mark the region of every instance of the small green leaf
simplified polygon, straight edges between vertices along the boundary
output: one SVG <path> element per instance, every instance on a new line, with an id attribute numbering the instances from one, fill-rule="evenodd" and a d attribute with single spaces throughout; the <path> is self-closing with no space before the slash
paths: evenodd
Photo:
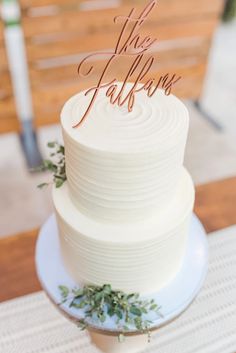
<path id="1" fill-rule="evenodd" d="M 110 317 L 111 317 L 115 314 L 114 309 L 111 305 L 110 307 L 109 307 L 107 312 Z"/>
<path id="2" fill-rule="evenodd" d="M 56 142 L 55 141 L 53 142 L 48 142 L 47 145 L 49 148 L 54 148 L 56 146 Z"/>
<path id="3" fill-rule="evenodd" d="M 45 182 L 43 183 L 42 183 L 38 185 L 36 186 L 41 189 L 49 185 L 49 184 Z"/>
<path id="4" fill-rule="evenodd" d="M 69 291 L 68 287 L 64 286 L 65 285 L 61 285 L 60 284 L 59 289 L 61 293 L 61 296 L 65 299 L 67 297 L 68 297 L 70 291 Z"/>
<path id="5" fill-rule="evenodd" d="M 106 321 L 106 317 L 104 313 L 100 315 L 99 314 L 99 318 L 102 323 L 104 323 Z"/>
<path id="6" fill-rule="evenodd" d="M 98 302 L 99 301 L 104 297 L 104 293 L 102 291 L 97 293 L 96 293 L 94 297 L 95 301 Z"/>
<path id="7" fill-rule="evenodd" d="M 63 145 L 60 145 L 58 150 L 57 153 L 64 155 L 65 154 L 65 150 Z"/>
<path id="8" fill-rule="evenodd" d="M 62 179 L 56 178 L 55 181 L 56 188 L 58 188 L 62 186 L 64 182 L 64 180 Z"/>
<path id="9" fill-rule="evenodd" d="M 123 318 L 123 314 L 121 310 L 117 309 L 116 308 L 115 313 L 120 320 Z"/>
<path id="10" fill-rule="evenodd" d="M 142 311 L 137 307 L 133 305 L 130 307 L 130 311 L 133 315 L 137 316 L 141 316 L 142 315 Z"/>
<path id="11" fill-rule="evenodd" d="M 44 167 L 49 169 L 53 166 L 53 162 L 50 160 L 45 159 L 44 161 L 43 159 L 43 163 Z"/>
<path id="12" fill-rule="evenodd" d="M 140 317 L 136 317 L 134 320 L 135 326 L 138 330 L 142 330 L 143 329 L 142 324 L 141 318 Z"/>
<path id="13" fill-rule="evenodd" d="M 111 293 L 112 289 L 111 290 L 111 285 L 107 284 L 103 286 L 103 291 L 104 293 L 109 295 Z"/>
<path id="14" fill-rule="evenodd" d="M 92 317 L 93 310 L 92 312 L 92 310 L 88 310 L 85 312 L 87 318 L 88 317 Z"/>
<path id="15" fill-rule="evenodd" d="M 78 326 L 80 329 L 81 330 L 85 330 L 87 328 L 87 324 L 82 320 L 78 322 Z"/>
<path id="16" fill-rule="evenodd" d="M 132 293 L 128 295 L 127 298 L 128 300 L 134 297 L 135 295 L 136 294 Z"/>
<path id="17" fill-rule="evenodd" d="M 152 304 L 150 308 L 150 310 L 156 310 L 158 307 L 158 305 L 156 304 Z"/>
<path id="18" fill-rule="evenodd" d="M 70 303 L 70 307 L 75 307 L 73 308 L 81 309 L 85 307 L 86 305 L 87 304 L 83 301 L 79 302 L 77 302 L 74 300 Z"/>
<path id="19" fill-rule="evenodd" d="M 72 292 L 74 295 L 75 299 L 82 297 L 84 294 L 84 292 L 83 288 L 78 288 L 80 289 L 73 289 Z"/>

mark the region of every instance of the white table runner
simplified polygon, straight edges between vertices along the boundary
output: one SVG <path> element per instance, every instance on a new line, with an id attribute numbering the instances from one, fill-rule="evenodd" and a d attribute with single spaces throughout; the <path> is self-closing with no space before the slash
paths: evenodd
<path id="1" fill-rule="evenodd" d="M 236 353 L 236 225 L 208 235 L 210 250 L 210 263 L 208 275 L 204 287 L 195 301 L 185 313 L 168 325 L 160 329 L 152 336 L 152 340 L 148 347 L 143 353 Z M 63 317 L 59 313 L 48 300 L 42 291 L 0 304 L 0 353 L 99 353 L 98 349 L 91 345 L 89 337 L 86 332 L 82 332 L 72 323 Z"/>

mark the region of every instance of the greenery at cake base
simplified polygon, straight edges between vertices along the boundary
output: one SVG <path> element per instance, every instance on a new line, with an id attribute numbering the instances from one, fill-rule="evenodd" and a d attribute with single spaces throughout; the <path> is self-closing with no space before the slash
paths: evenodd
<path id="1" fill-rule="evenodd" d="M 53 181 L 55 185 L 57 188 L 63 185 L 67 178 L 66 176 L 65 163 L 65 153 L 64 146 L 55 141 L 51 142 L 48 142 L 47 146 L 53 151 L 50 154 L 51 159 L 45 159 L 40 167 L 37 168 L 37 171 L 49 171 L 53 173 Z M 45 182 L 38 185 L 39 188 L 42 188 L 50 184 L 47 182 Z"/>
<path id="2" fill-rule="evenodd" d="M 85 319 L 80 320 L 78 326 L 83 330 L 88 327 L 88 323 L 86 322 L 86 318 L 92 319 L 95 322 L 104 323 L 108 317 L 115 317 L 117 326 L 120 331 L 119 340 L 123 340 L 125 333 L 129 331 L 132 326 L 136 328 L 139 332 L 148 334 L 148 341 L 150 338 L 150 328 L 152 321 L 145 319 L 145 315 L 153 311 L 156 315 L 161 316 L 160 307 L 156 304 L 154 299 L 145 300 L 140 298 L 140 294 L 136 293 L 127 294 L 122 291 L 113 290 L 110 284 L 106 284 L 102 286 L 88 285 L 83 287 L 70 289 L 63 285 L 59 286 L 62 301 L 61 301 L 60 305 L 68 301 L 70 307 L 72 307 L 85 310 Z"/>

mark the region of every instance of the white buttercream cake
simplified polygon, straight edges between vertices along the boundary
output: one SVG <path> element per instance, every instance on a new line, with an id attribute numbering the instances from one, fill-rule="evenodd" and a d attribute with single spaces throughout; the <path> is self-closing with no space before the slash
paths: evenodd
<path id="1" fill-rule="evenodd" d="M 98 285 L 111 284 L 113 288 L 129 292 L 149 293 L 156 292 L 175 276 L 181 265 L 186 247 L 189 223 L 194 201 L 194 187 L 190 176 L 183 166 L 184 151 L 187 137 L 189 120 L 188 112 L 184 104 L 173 95 L 166 96 L 162 90 L 158 90 L 150 99 L 144 90 L 136 93 L 133 110 L 128 112 L 127 106 L 112 105 L 106 96 L 105 91 L 101 90 L 90 113 L 79 127 L 73 129 L 73 125 L 79 121 L 91 100 L 91 95 L 86 96 L 81 92 L 68 100 L 62 110 L 61 119 L 65 150 L 67 182 L 60 188 L 54 188 L 53 195 L 60 237 L 61 250 L 65 266 L 77 283 L 82 285 L 90 283 Z M 126 88 L 130 89 L 131 83 Z"/>

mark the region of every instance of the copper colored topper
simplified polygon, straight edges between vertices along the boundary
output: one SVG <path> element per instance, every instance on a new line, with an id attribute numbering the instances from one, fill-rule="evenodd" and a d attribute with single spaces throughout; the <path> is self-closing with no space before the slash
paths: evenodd
<path id="1" fill-rule="evenodd" d="M 170 74 L 168 73 L 156 80 L 153 78 L 149 78 L 137 88 L 138 84 L 145 79 L 151 68 L 154 62 L 154 56 L 145 57 L 144 55 L 151 46 L 156 42 L 156 38 L 152 38 L 149 36 L 142 37 L 140 33 L 140 29 L 157 3 L 157 0 L 152 0 L 141 12 L 138 16 L 136 13 L 136 8 L 131 9 L 130 13 L 126 16 L 121 15 L 114 18 L 114 23 L 123 22 L 123 25 L 116 44 L 114 51 L 108 52 L 96 52 L 85 57 L 78 66 L 78 75 L 81 77 L 85 77 L 90 75 L 94 69 L 93 65 L 90 65 L 89 69 L 84 70 L 84 64 L 93 57 L 101 55 L 102 56 L 106 55 L 109 58 L 105 65 L 97 84 L 85 92 L 85 95 L 93 93 L 91 100 L 84 114 L 78 123 L 73 126 L 75 128 L 79 126 L 84 120 L 92 108 L 100 89 L 107 88 L 106 95 L 109 99 L 111 104 L 116 104 L 120 107 L 127 102 L 128 111 L 131 112 L 135 102 L 135 93 L 136 93 L 144 89 L 149 97 L 153 96 L 157 89 L 160 87 L 164 90 L 166 95 L 170 95 L 172 87 L 181 77 L 174 74 Z M 129 57 L 134 60 L 124 79 L 121 87 L 118 87 L 116 77 L 109 82 L 103 83 L 104 77 L 112 63 L 119 57 Z M 125 93 L 125 89 L 126 85 L 134 74 L 135 72 L 136 76 L 131 89 Z"/>

